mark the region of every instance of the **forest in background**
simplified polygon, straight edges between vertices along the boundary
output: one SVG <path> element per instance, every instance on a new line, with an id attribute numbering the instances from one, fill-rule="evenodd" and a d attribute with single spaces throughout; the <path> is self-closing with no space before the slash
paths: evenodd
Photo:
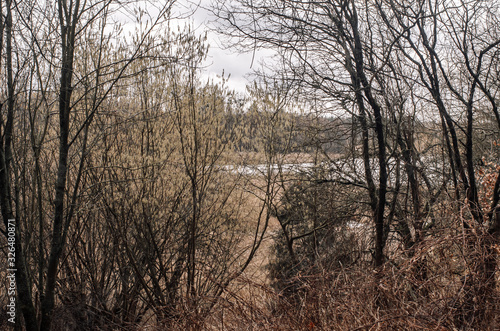
<path id="1" fill-rule="evenodd" d="M 202 78 L 210 48 L 206 35 L 184 23 L 178 8 L 188 5 L 180 0 L 145 1 L 85 0 L 34 1 L 0 0 L 0 176 L 1 246 L 0 328 L 20 330 L 492 330 L 499 329 L 500 143 L 500 7 L 496 1 L 438 0 L 396 1 L 325 0 L 321 1 L 269 0 L 215 0 L 206 6 L 216 18 L 210 27 L 221 35 L 228 48 L 241 52 L 272 49 L 275 55 L 255 73 L 244 94 L 231 91 L 230 79 L 208 80 Z"/>

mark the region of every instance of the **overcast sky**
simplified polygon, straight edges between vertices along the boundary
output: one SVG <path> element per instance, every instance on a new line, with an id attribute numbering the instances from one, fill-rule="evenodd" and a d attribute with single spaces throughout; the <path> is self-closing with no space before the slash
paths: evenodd
<path id="1" fill-rule="evenodd" d="M 206 79 L 211 78 L 217 81 L 217 76 L 221 76 L 223 71 L 226 78 L 231 75 L 227 83 L 230 88 L 242 93 L 245 92 L 245 88 L 248 83 L 247 76 L 253 71 L 251 70 L 260 68 L 260 63 L 265 60 L 266 56 L 270 56 L 273 51 L 259 50 L 254 53 L 250 52 L 242 54 L 224 47 L 225 42 L 224 37 L 211 30 L 217 23 L 216 19 L 207 8 L 212 0 L 177 0 L 173 16 L 177 17 L 171 21 L 171 26 L 179 25 L 182 29 L 187 23 L 193 25 L 196 35 L 203 35 L 207 32 L 207 41 L 210 46 L 206 63 L 205 62 L 206 70 L 202 74 L 202 78 Z M 136 27 L 136 18 L 133 12 L 121 12 L 115 16 L 116 21 L 121 23 L 124 30 L 124 35 L 129 35 L 133 34 Z M 148 2 L 137 2 L 138 7 L 147 7 L 147 11 L 151 14 L 149 17 L 153 19 L 158 10 L 153 7 L 148 6 Z"/>
<path id="2" fill-rule="evenodd" d="M 203 35 L 207 32 L 207 41 L 210 46 L 207 60 L 205 64 L 206 70 L 202 74 L 202 78 L 218 80 L 217 76 L 221 76 L 224 71 L 224 77 L 231 75 L 227 83 L 230 88 L 242 93 L 244 92 L 248 81 L 246 77 L 253 71 L 251 70 L 260 68 L 260 63 L 265 60 L 266 56 L 272 55 L 272 51 L 258 50 L 254 54 L 251 52 L 242 54 L 230 49 L 225 49 L 224 44 L 224 37 L 209 29 L 217 23 L 216 19 L 207 8 L 212 0 L 177 0 L 173 16 L 177 17 L 171 21 L 171 26 L 179 25 L 182 29 L 186 24 L 190 24 L 194 27 L 196 35 Z M 114 18 L 123 25 L 124 35 L 129 35 L 133 34 L 136 27 L 136 18 L 133 13 L 121 12 Z M 148 6 L 148 2 L 137 2 L 138 7 L 147 7 L 147 11 L 151 14 L 149 17 L 154 19 L 155 14 L 159 11 L 152 7 Z"/>
<path id="3" fill-rule="evenodd" d="M 204 77 L 208 77 L 216 79 L 217 75 L 220 76 L 223 70 L 226 77 L 230 74 L 228 85 L 233 89 L 239 92 L 245 92 L 245 88 L 248 81 L 246 77 L 255 69 L 259 68 L 261 61 L 265 61 L 266 55 L 268 56 L 272 53 L 269 51 L 256 51 L 255 55 L 251 52 L 243 54 L 234 52 L 236 50 L 225 49 L 224 44 L 224 37 L 217 34 L 209 29 L 210 27 L 217 23 L 215 18 L 205 7 L 209 6 L 210 0 L 201 0 L 200 5 L 196 10 L 190 19 L 193 23 L 197 34 L 203 34 L 206 30 L 208 42 L 210 46 L 207 63 L 207 70 L 204 74 Z M 252 59 L 255 56 L 252 62 Z"/>

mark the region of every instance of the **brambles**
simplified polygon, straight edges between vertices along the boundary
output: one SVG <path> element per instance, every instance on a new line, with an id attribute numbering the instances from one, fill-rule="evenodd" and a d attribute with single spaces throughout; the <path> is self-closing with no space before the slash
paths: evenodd
<path id="1" fill-rule="evenodd" d="M 177 28 L 175 1 L 36 1 L 0 0 L 0 71 L 4 84 L 0 86 L 0 206 L 3 222 L 2 256 L 15 267 L 15 291 L 12 273 L 0 272 L 7 282 L 8 295 L 0 298 L 3 308 L 15 300 L 16 310 L 15 329 L 38 330 L 190 329 L 281 330 L 309 329 L 486 330 L 499 328 L 498 262 L 500 230 L 500 170 L 498 159 L 500 50 L 499 7 L 495 0 L 460 2 L 425 0 L 418 2 L 328 0 L 324 1 L 238 0 L 213 2 L 216 28 L 230 39 L 225 44 L 240 50 L 274 49 L 275 57 L 255 77 L 244 96 L 231 92 L 227 77 L 207 81 L 203 73 L 209 51 L 207 36 L 197 27 Z"/>

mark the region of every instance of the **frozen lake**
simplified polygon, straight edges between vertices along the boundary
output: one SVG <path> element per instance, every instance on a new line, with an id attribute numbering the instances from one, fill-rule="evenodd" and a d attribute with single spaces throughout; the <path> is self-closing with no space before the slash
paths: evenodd
<path id="1" fill-rule="evenodd" d="M 344 159 L 332 160 L 332 162 L 316 164 L 311 162 L 275 164 L 269 165 L 265 164 L 251 165 L 225 165 L 220 169 L 233 173 L 250 176 L 259 175 L 264 175 L 269 172 L 275 174 L 279 172 L 287 174 L 311 174 L 316 168 L 320 168 L 325 179 L 340 179 L 356 181 L 362 181 L 365 177 L 364 164 L 362 159 L 359 158 L 355 159 Z M 427 176 L 433 182 L 442 180 L 443 176 L 443 170 L 439 163 L 426 160 L 417 163 L 417 169 L 424 169 Z M 390 160 L 388 165 L 389 181 L 395 180 L 394 176 L 396 167 L 396 161 Z M 378 176 L 378 160 L 370 159 L 370 166 L 372 173 L 376 180 Z M 404 162 L 401 162 L 401 167 L 400 169 L 403 181 L 405 177 Z"/>

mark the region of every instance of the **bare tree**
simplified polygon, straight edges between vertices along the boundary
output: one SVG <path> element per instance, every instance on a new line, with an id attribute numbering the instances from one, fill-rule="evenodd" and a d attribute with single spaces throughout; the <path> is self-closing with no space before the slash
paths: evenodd
<path id="1" fill-rule="evenodd" d="M 76 1 L 60 1 L 54 6 L 29 2 L 18 3 L 9 1 L 7 5 L 7 22 L 5 31 L 7 48 L 8 97 L 6 120 L 2 122 L 3 136 L 2 153 L 5 161 L 2 174 L 2 212 L 4 221 L 15 218 L 17 222 L 16 245 L 18 270 L 16 277 L 19 294 L 19 306 L 24 316 L 26 329 L 50 329 L 55 300 L 55 293 L 60 264 L 78 201 L 81 188 L 81 181 L 88 152 L 88 130 L 103 101 L 123 75 L 127 66 L 140 56 L 146 36 L 152 31 L 152 27 L 142 36 L 137 48 L 130 51 L 128 57 L 117 62 L 112 71 L 103 65 L 103 47 L 96 55 L 93 68 L 75 68 L 75 57 L 90 31 L 98 31 L 96 40 L 98 47 L 103 46 L 110 34 L 105 27 L 114 8 L 112 2 L 100 1 L 91 3 Z M 13 181 L 17 183 L 30 173 L 23 160 L 30 154 L 23 154 L 22 139 L 13 139 L 14 128 L 22 128 L 24 117 L 23 109 L 28 113 L 31 132 L 31 140 L 34 156 L 34 176 L 38 194 L 37 203 L 39 221 L 37 263 L 39 298 L 32 296 L 32 278 L 30 258 L 31 233 L 26 231 L 33 228 L 31 223 L 25 223 L 33 217 L 25 217 L 24 211 L 29 205 L 23 206 L 28 189 L 25 185 L 13 195 L 10 191 Z M 53 208 L 45 205 L 46 198 L 42 196 L 40 156 L 50 144 L 44 145 L 46 132 L 54 134 L 58 142 L 55 168 L 47 167 L 48 172 L 54 171 L 56 180 L 51 185 L 54 189 Z M 15 88 L 13 77 L 12 43 L 15 39 L 18 52 L 28 49 L 25 59 L 17 53 L 19 73 L 31 74 L 31 88 L 26 95 L 20 94 Z M 158 9 L 158 17 L 152 22 L 155 27 L 170 10 L 172 3 L 168 2 Z M 47 42 L 40 38 L 44 33 L 52 39 L 57 25 L 59 44 L 52 40 L 51 45 L 59 45 L 60 48 L 46 46 Z M 50 103 L 57 94 L 58 124 L 48 120 L 55 104 Z M 45 256 L 45 238 L 47 225 L 51 233 L 49 241 L 50 252 Z M 80 88 L 88 81 L 80 78 L 92 77 L 85 94 L 79 94 Z M 34 305 L 40 299 L 41 320 L 39 325 Z M 74 145 L 79 145 L 77 161 L 73 163 L 74 155 L 71 151 Z M 47 105 L 46 112 L 40 119 L 36 109 L 42 109 L 39 105 Z M 13 150 L 19 150 L 19 156 L 15 160 L 16 168 L 12 167 Z M 13 24 L 25 33 L 13 36 L 12 29 Z M 50 211 L 51 223 L 45 224 L 43 213 Z M 43 100 L 41 104 L 32 103 L 34 96 Z M 84 117 L 80 111 L 89 100 Z M 58 21 L 50 19 L 41 23 L 45 17 L 57 17 Z M 78 90 L 78 98 L 74 97 L 74 90 Z M 54 80 L 56 70 L 59 82 Z M 14 213 L 12 205 L 17 206 Z"/>
<path id="2" fill-rule="evenodd" d="M 383 103 L 378 95 L 375 78 L 384 68 L 391 52 L 390 41 L 379 47 L 388 47 L 382 51 L 387 52 L 383 57 L 378 59 L 373 55 L 375 51 L 375 35 L 370 32 L 370 27 L 362 18 L 370 19 L 375 9 L 369 4 L 364 5 L 349 1 L 330 1 L 318 3 L 255 1 L 253 2 L 241 1 L 232 6 L 221 5 L 215 9 L 215 14 L 226 21 L 224 33 L 237 39 L 239 44 L 248 47 L 277 47 L 280 51 L 287 70 L 292 73 L 285 78 L 294 82 L 305 89 L 320 92 L 341 109 L 345 109 L 352 112 L 360 123 L 362 135 L 362 157 L 364 165 L 364 180 L 375 227 L 374 263 L 378 266 L 382 265 L 384 260 L 384 249 L 388 224 L 384 221 L 386 216 L 388 170 Z M 373 174 L 372 155 L 376 154 L 377 175 Z M 371 144 L 372 137 L 376 142 L 373 148 Z"/>

